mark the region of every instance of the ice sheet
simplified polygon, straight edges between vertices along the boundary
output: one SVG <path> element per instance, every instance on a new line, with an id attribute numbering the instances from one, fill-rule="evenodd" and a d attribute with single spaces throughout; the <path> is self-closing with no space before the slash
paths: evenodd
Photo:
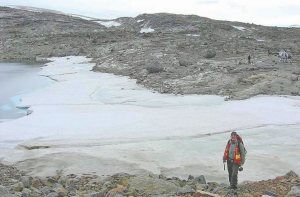
<path id="1" fill-rule="evenodd" d="M 90 59 L 83 57 L 63 57 L 54 59 L 38 74 L 50 77 L 58 82 L 46 88 L 23 97 L 20 107 L 28 106 L 33 113 L 23 118 L 0 123 L 0 145 L 2 149 L 0 157 L 4 157 L 3 163 L 16 164 L 19 168 L 28 170 L 32 175 L 42 175 L 46 176 L 58 169 L 64 169 L 64 173 L 95 173 L 109 175 L 119 172 L 138 173 L 163 173 L 169 176 L 174 176 L 185 178 L 190 174 L 195 176 L 203 174 L 210 181 L 227 181 L 227 172 L 223 170 L 222 155 L 231 131 L 235 130 L 243 136 L 248 151 L 247 160 L 243 172 L 239 175 L 239 180 L 261 180 L 285 174 L 290 170 L 300 173 L 299 154 L 300 126 L 299 97 L 262 96 L 240 101 L 224 101 L 224 97 L 204 95 L 174 96 L 176 95 L 154 93 L 140 86 L 136 85 L 135 80 L 109 74 L 95 73 L 90 71 L 94 64 L 88 63 Z M 23 147 L 33 149 L 28 150 Z"/>

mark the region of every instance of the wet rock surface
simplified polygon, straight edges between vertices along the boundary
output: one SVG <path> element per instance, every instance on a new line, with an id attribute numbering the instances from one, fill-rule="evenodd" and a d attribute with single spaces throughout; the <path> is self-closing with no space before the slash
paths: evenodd
<path id="1" fill-rule="evenodd" d="M 55 196 L 59 197 L 68 196 L 88 197 L 131 196 L 183 196 L 204 197 L 223 196 L 254 197 L 264 196 L 295 197 L 300 196 L 300 177 L 292 171 L 288 172 L 286 175 L 277 177 L 274 179 L 258 181 L 259 182 L 245 182 L 240 184 L 237 190 L 228 189 L 228 185 L 214 182 L 206 182 L 204 176 L 193 177 L 191 174 L 187 180 L 182 180 L 176 177 L 166 177 L 163 175 L 145 174 L 141 175 L 130 175 L 126 173 L 120 173 L 109 176 L 105 176 L 89 174 L 84 174 L 80 177 L 73 174 L 66 175 L 61 171 L 57 171 L 56 175 L 51 175 L 44 177 L 37 177 L 27 176 L 25 172 L 20 171 L 13 166 L 5 165 L 0 163 L 0 196 L 11 197 L 46 197 Z"/>
<path id="2" fill-rule="evenodd" d="M 231 99 L 244 99 L 259 95 L 299 95 L 300 53 L 299 28 L 269 27 L 246 23 L 213 20 L 193 15 L 157 14 L 143 14 L 133 18 L 126 17 L 115 19 L 119 26 L 105 27 L 96 20 L 92 21 L 66 15 L 48 12 L 32 12 L 24 10 L 0 7 L 0 59 L 30 59 L 40 61 L 44 61 L 46 57 L 77 55 L 91 57 L 96 64 L 92 71 L 111 73 L 126 76 L 135 79 L 137 83 L 160 93 L 187 94 L 208 94 L 226 96 L 226 100 Z M 277 53 L 283 49 L 291 52 L 293 58 L 288 63 L 280 62 Z M 151 33 L 141 33 L 143 29 L 152 29 Z M 248 64 L 248 55 L 252 56 Z"/>

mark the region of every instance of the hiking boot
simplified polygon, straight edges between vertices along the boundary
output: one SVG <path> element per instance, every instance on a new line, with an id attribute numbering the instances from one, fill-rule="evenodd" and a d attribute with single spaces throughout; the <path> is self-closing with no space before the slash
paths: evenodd
<path id="1" fill-rule="evenodd" d="M 232 189 L 236 190 L 237 189 L 237 185 L 232 185 L 231 184 L 230 189 Z"/>

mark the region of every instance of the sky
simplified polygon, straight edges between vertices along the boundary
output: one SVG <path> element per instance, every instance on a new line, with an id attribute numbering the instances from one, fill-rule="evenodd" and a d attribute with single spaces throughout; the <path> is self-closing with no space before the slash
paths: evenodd
<path id="1" fill-rule="evenodd" d="M 269 0 L 189 0 L 116 0 L 53 0 L 49 1 L 31 0 L 0 0 L 0 6 L 16 5 L 37 7 L 51 9 L 73 14 L 77 14 L 104 19 L 113 19 L 118 17 L 127 16 L 134 17 L 140 14 L 147 13 L 156 13 L 163 12 L 179 14 L 193 14 L 218 20 L 237 21 L 257 24 L 269 26 L 280 26 L 299 25 L 300 13 L 300 0 L 294 0 L 277 1 Z"/>

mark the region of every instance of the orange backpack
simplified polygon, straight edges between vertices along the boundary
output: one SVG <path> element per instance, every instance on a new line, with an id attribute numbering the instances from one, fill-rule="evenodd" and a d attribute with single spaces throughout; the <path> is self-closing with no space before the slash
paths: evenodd
<path id="1" fill-rule="evenodd" d="M 238 146 L 240 149 L 240 144 L 241 142 L 244 146 L 244 150 L 245 154 L 246 157 L 247 151 L 245 147 L 244 143 L 241 136 L 237 134 L 236 134 L 238 142 Z M 230 141 L 229 139 L 228 144 Z"/>
<path id="2" fill-rule="evenodd" d="M 243 141 L 240 135 L 240 136 L 237 134 L 238 143 L 242 143 L 244 145 L 244 151 L 246 156 L 247 151 L 243 142 Z M 238 145 L 239 145 L 239 144 Z M 240 147 L 240 146 L 239 146 Z"/>

